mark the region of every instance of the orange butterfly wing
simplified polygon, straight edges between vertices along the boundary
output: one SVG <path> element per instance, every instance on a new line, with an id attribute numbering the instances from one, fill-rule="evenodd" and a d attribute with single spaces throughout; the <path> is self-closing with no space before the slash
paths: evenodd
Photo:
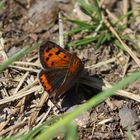
<path id="1" fill-rule="evenodd" d="M 65 92 L 75 83 L 76 79 L 75 80 L 76 76 L 78 79 L 79 75 L 83 69 L 83 65 L 81 61 L 75 54 L 71 54 L 54 43 L 50 41 L 47 41 L 44 45 L 40 47 L 39 53 L 40 61 L 42 65 L 43 69 L 39 74 L 39 78 L 41 83 L 44 88 L 49 94 L 51 96 L 55 96 L 53 97 L 57 98 Z"/>
<path id="2" fill-rule="evenodd" d="M 44 88 L 45 91 L 47 91 L 50 97 L 54 95 L 57 89 L 59 89 L 59 88 L 65 77 L 66 71 L 67 73 L 66 69 L 61 70 L 59 69 L 55 70 L 56 69 L 52 70 L 41 70 L 39 74 L 39 78 L 40 82 Z"/>
<path id="3" fill-rule="evenodd" d="M 63 49 L 61 47 L 54 43 L 50 41 L 47 41 L 45 44 L 40 47 L 39 54 L 40 61 L 43 68 L 45 69 L 52 68 L 50 69 L 57 68 L 65 68 L 69 66 L 69 63 L 71 55 L 70 53 Z"/>

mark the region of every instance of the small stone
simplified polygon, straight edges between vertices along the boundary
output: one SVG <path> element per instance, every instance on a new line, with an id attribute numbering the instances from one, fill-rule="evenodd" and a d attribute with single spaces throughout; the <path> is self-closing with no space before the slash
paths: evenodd
<path id="1" fill-rule="evenodd" d="M 89 123 L 90 117 L 90 113 L 87 111 L 84 112 L 77 117 L 76 117 L 74 121 L 78 126 L 86 128 L 87 124 Z M 78 106 L 79 105 L 74 105 L 76 106 L 73 106 L 66 111 L 69 112 L 74 111 L 74 108 L 75 110 Z"/>
<path id="2" fill-rule="evenodd" d="M 125 128 L 126 128 L 130 126 L 132 127 L 133 126 L 137 123 L 135 122 L 139 122 L 137 121 L 139 120 L 137 115 L 134 111 L 130 109 L 126 106 L 124 107 L 123 108 L 119 110 L 120 123 L 124 129 Z"/>
<path id="3" fill-rule="evenodd" d="M 42 0 L 35 2 L 30 8 L 28 12 L 27 17 L 29 19 L 30 23 L 30 25 L 27 23 L 26 27 L 25 25 L 25 30 L 30 31 L 30 32 L 35 30 L 37 32 L 41 32 L 43 30 L 49 29 L 53 25 L 57 18 L 59 9 L 58 4 L 59 3 L 54 0 Z"/>

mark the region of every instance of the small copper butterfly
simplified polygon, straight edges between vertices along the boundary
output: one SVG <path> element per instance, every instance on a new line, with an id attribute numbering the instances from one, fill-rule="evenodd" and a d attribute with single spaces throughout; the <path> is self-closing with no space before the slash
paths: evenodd
<path id="1" fill-rule="evenodd" d="M 52 98 L 57 99 L 74 85 L 80 76 L 84 68 L 84 66 L 82 62 L 76 55 L 77 54 L 72 54 L 67 51 L 56 44 L 50 41 L 47 41 L 40 47 L 39 52 L 40 64 L 41 62 L 42 67 L 41 71 L 39 73 L 39 78 L 40 82 L 44 88 L 44 89 L 49 95 L 49 97 L 54 97 Z"/>

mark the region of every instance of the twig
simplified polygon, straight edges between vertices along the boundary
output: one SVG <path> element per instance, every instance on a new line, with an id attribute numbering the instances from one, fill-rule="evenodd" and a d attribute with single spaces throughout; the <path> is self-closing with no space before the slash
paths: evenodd
<path id="1" fill-rule="evenodd" d="M 46 92 L 43 92 L 43 93 L 40 100 L 38 105 L 36 107 L 36 111 L 35 109 L 33 113 L 32 111 L 32 114 L 30 116 L 29 123 L 28 121 L 29 127 L 32 127 L 33 123 L 34 124 L 39 113 L 46 100 L 47 100 L 49 96 L 48 95 Z"/>
<path id="2" fill-rule="evenodd" d="M 123 0 L 123 15 L 125 15 L 128 11 L 128 0 Z M 127 17 L 125 17 L 123 23 L 126 24 L 127 22 Z"/>
<path id="3" fill-rule="evenodd" d="M 14 64 L 19 65 L 32 66 L 40 67 L 40 64 L 38 63 L 29 62 L 19 61 L 15 61 Z"/>
<path id="4" fill-rule="evenodd" d="M 1 136 L 7 133 L 12 130 L 17 128 L 20 127 L 24 126 L 26 123 L 24 122 L 20 122 L 20 123 L 13 125 L 4 130 L 0 132 L 0 136 Z"/>
<path id="5" fill-rule="evenodd" d="M 140 60 L 138 58 L 133 52 L 121 39 L 115 30 L 110 24 L 104 16 L 104 21 L 106 25 L 109 29 L 115 36 L 120 42 L 126 50 L 136 63 L 140 68 Z"/>
<path id="6" fill-rule="evenodd" d="M 63 25 L 61 12 L 59 12 L 59 44 L 63 49 L 64 47 L 64 42 L 63 29 Z"/>
<path id="7" fill-rule="evenodd" d="M 87 69 L 89 69 L 94 68 L 94 69 L 102 66 L 113 62 L 118 58 L 115 57 L 113 58 L 112 58 L 108 60 L 101 62 L 97 63 L 97 64 L 85 67 Z"/>
<path id="8" fill-rule="evenodd" d="M 33 93 L 34 92 L 39 91 L 37 92 L 41 91 L 41 86 L 33 86 L 38 83 L 38 80 L 35 80 L 33 83 L 27 86 L 23 89 L 18 92 L 17 93 L 17 94 L 10 96 L 0 100 L 0 105 L 3 104 L 10 102 L 14 100 L 19 99 L 23 97 Z M 29 90 L 27 89 L 30 88 Z"/>
<path id="9" fill-rule="evenodd" d="M 26 71 L 29 71 L 37 73 L 39 72 L 39 70 L 31 68 L 27 68 L 18 66 L 9 65 L 8 67 L 14 68 Z"/>
<path id="10" fill-rule="evenodd" d="M 29 73 L 30 72 L 26 72 L 21 79 L 18 85 L 13 94 L 16 94 L 21 86 L 22 86 L 23 83 L 27 77 Z"/>
<path id="11" fill-rule="evenodd" d="M 44 114 L 42 119 L 40 121 L 36 126 L 37 127 L 43 123 L 43 122 L 47 117 L 52 108 L 51 105 L 45 114 Z"/>

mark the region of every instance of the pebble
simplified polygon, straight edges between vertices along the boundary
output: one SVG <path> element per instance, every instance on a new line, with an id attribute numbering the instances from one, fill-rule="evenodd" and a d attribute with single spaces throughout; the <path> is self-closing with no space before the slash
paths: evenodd
<path id="1" fill-rule="evenodd" d="M 120 123 L 123 128 L 126 128 L 131 126 L 131 127 L 135 125 L 138 121 L 139 119 L 136 113 L 136 112 L 131 109 L 130 109 L 126 106 L 124 107 L 123 108 L 119 110 Z"/>
<path id="2" fill-rule="evenodd" d="M 81 127 L 86 128 L 87 124 L 89 123 L 90 117 L 90 113 L 87 111 L 84 112 L 77 117 L 76 117 L 74 121 L 77 125 Z M 74 111 L 79 105 L 76 105 L 71 107 L 66 111 L 69 112 Z"/>

